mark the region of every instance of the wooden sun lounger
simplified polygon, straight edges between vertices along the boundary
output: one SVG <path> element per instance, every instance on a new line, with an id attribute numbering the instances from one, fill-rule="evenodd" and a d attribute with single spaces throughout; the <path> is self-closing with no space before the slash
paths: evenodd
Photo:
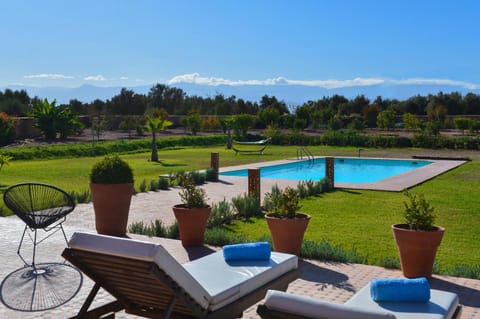
<path id="1" fill-rule="evenodd" d="M 431 290 L 431 298 L 429 302 L 375 302 L 370 296 L 370 287 L 368 284 L 344 304 L 335 304 L 320 300 L 307 297 L 279 292 L 268 292 L 265 303 L 257 306 L 257 313 L 264 319 L 310 319 L 314 318 L 343 319 L 347 318 L 392 319 L 459 319 L 461 315 L 462 309 L 457 295 L 453 293 L 434 289 Z"/>
<path id="2" fill-rule="evenodd" d="M 191 278 L 201 277 L 206 268 L 210 266 L 213 278 L 217 278 L 223 285 L 221 269 L 229 266 L 215 264 L 216 259 L 220 261 L 220 251 L 181 266 L 170 255 L 166 255 L 160 245 L 133 240 L 93 234 L 77 233 L 72 237 L 86 237 L 86 245 L 79 245 L 77 240 L 70 241 L 70 247 L 65 249 L 62 256 L 78 268 L 95 282 L 94 286 L 79 312 L 74 318 L 105 318 L 104 315 L 110 314 L 109 318 L 114 318 L 114 313 L 123 309 L 128 313 L 149 318 L 235 318 L 242 315 L 243 311 L 263 298 L 268 289 L 285 290 L 290 282 L 298 278 L 298 272 L 292 263 L 298 261 L 287 257 L 289 266 L 283 269 L 282 273 L 271 278 L 267 276 L 256 287 L 254 275 L 246 287 L 239 285 L 227 286 L 216 295 L 212 294 L 212 288 L 203 286 Z M 92 310 L 88 310 L 99 289 L 103 288 L 117 300 Z M 93 241 L 108 241 L 98 247 L 90 245 Z M 131 245 L 119 254 L 115 254 L 119 246 Z M 245 294 L 241 292 L 249 287 L 255 287 Z M 219 286 L 218 280 L 213 286 Z M 148 253 L 143 256 L 142 251 Z"/>

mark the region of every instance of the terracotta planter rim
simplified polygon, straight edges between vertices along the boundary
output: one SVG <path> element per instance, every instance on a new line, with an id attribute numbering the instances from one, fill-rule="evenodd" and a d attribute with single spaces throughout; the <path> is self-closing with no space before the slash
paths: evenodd
<path id="1" fill-rule="evenodd" d="M 198 209 L 207 208 L 211 208 L 211 205 L 208 205 L 204 207 L 189 207 L 184 204 L 177 204 L 172 206 L 175 208 L 186 209 L 190 210 L 191 209 Z"/>
<path id="2" fill-rule="evenodd" d="M 433 225 L 434 229 L 429 231 L 425 231 L 415 230 L 409 228 L 409 224 L 401 223 L 399 224 L 394 224 L 390 227 L 393 229 L 398 229 L 403 231 L 420 232 L 444 232 L 445 230 L 445 228 L 444 227 Z"/>
<path id="3" fill-rule="evenodd" d="M 295 218 L 290 218 L 278 216 L 277 214 L 273 213 L 267 213 L 266 215 L 265 213 L 265 218 L 280 219 L 286 220 L 289 219 L 310 219 L 311 217 L 310 215 L 302 213 L 296 213 Z"/>

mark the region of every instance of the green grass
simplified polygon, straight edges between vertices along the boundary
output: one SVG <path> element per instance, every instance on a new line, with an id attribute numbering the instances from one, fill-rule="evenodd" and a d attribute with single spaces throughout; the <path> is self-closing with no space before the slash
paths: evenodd
<path id="1" fill-rule="evenodd" d="M 301 201 L 302 211 L 313 216 L 304 238 L 315 242 L 326 241 L 333 245 L 338 245 L 346 251 L 353 249 L 370 264 L 381 264 L 381 260 L 398 258 L 396 247 L 391 230 L 391 224 L 402 222 L 403 203 L 405 196 L 401 193 L 355 190 L 338 190 L 313 198 L 309 198 Z M 480 264 L 478 234 L 480 234 L 480 196 L 476 195 L 480 187 L 480 161 L 477 159 L 412 189 L 413 193 L 423 193 L 435 208 L 437 216 L 436 224 L 446 227 L 443 241 L 437 253 L 438 270 L 443 273 L 451 272 L 457 265 L 468 265 L 474 268 Z M 264 219 L 258 218 L 243 222 L 237 222 L 227 228 L 234 234 L 245 234 L 249 239 L 268 234 L 268 230 Z"/>
<path id="2" fill-rule="evenodd" d="M 379 264 L 383 261 L 398 258 L 392 233 L 390 228 L 392 224 L 402 222 L 402 214 L 404 197 L 402 193 L 352 190 L 336 190 L 336 191 L 301 201 L 302 211 L 312 215 L 305 239 L 317 242 L 327 242 L 331 245 L 349 251 L 353 250 L 369 264 Z M 476 152 L 433 151 L 413 149 L 364 149 L 361 156 L 382 157 L 409 157 L 416 154 L 421 155 L 471 157 L 473 161 L 411 189 L 415 193 L 424 193 L 426 198 L 436 210 L 438 218 L 436 224 L 446 227 L 444 238 L 437 255 L 437 260 L 440 272 L 447 273 L 466 266 L 473 270 L 480 265 L 479 241 L 480 227 L 480 197 L 478 193 L 480 186 L 480 155 Z M 150 153 L 141 153 L 120 155 L 133 167 L 136 187 L 145 179 L 147 182 L 171 171 L 206 169 L 210 164 L 210 152 L 219 152 L 221 167 L 295 157 L 297 147 L 277 146 L 268 146 L 265 155 L 245 154 L 235 156 L 233 151 L 227 150 L 222 146 L 204 147 L 189 146 L 158 150 L 160 162 L 149 162 Z M 88 189 L 89 172 L 93 164 L 103 157 L 80 157 L 60 159 L 28 161 L 13 161 L 0 172 L 0 190 L 12 184 L 28 181 L 44 182 L 56 185 L 68 191 L 82 191 Z M 225 227 L 232 235 L 253 240 L 270 235 L 263 218 L 251 218 L 246 222 L 237 222 Z M 358 156 L 358 148 L 348 147 L 329 147 L 317 146 L 308 148 L 316 155 L 335 156 Z M 468 273 L 468 269 L 462 273 Z"/>

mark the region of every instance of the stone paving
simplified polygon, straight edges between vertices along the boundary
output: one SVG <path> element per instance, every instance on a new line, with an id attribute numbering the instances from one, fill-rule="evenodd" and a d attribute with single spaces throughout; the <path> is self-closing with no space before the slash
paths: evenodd
<path id="1" fill-rule="evenodd" d="M 300 265 L 300 278 L 290 284 L 288 291 L 342 304 L 373 278 L 390 277 L 401 277 L 400 271 L 373 266 L 339 263 L 328 263 L 311 260 L 301 260 Z M 137 221 L 149 222 L 160 218 L 166 225 L 174 222 L 171 206 L 179 202 L 178 190 L 173 190 L 138 194 L 132 198 L 130 218 L 129 222 Z M 78 312 L 93 284 L 90 279 L 78 273 L 71 277 L 62 284 L 77 283 L 81 275 L 82 281 L 78 291 L 72 298 L 60 306 L 44 311 L 33 312 L 13 310 L 0 302 L 0 318 L 66 318 L 74 315 Z M 23 266 L 16 253 L 17 248 L 24 225 L 16 216 L 0 219 L 0 280 L 5 282 L 9 275 Z M 460 297 L 460 302 L 464 305 L 462 318 L 480 318 L 480 280 L 441 276 L 434 276 L 430 281 L 432 287 L 457 293 Z M 234 195 L 242 194 L 248 190 L 245 179 L 223 178 L 221 183 L 209 183 L 204 186 L 211 202 L 217 202 L 225 198 L 229 199 Z M 76 231 L 95 232 L 93 208 L 91 204 L 80 204 L 68 217 L 64 227 L 68 237 Z M 37 253 L 37 262 L 64 262 L 60 254 L 66 245 L 62 235 L 57 233 L 39 246 Z M 132 235 L 130 236 L 159 242 L 181 262 L 194 259 L 217 248 L 209 247 L 193 251 L 184 249 L 179 241 Z M 101 291 L 92 306 L 100 305 L 112 299 L 106 292 Z M 255 313 L 255 305 L 244 312 L 243 318 L 258 318 Z M 263 179 L 262 184 L 262 193 L 269 190 L 274 182 Z M 118 312 L 116 318 L 135 318 L 137 317 Z M 4 301 L 10 292 L 2 286 L 1 293 Z M 23 255 L 31 256 L 27 244 Z M 283 188 L 289 183 L 284 181 L 277 184 Z"/>

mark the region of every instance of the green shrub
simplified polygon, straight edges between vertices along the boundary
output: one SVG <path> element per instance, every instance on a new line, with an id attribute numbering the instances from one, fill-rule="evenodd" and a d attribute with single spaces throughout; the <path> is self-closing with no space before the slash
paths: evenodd
<path id="1" fill-rule="evenodd" d="M 217 227 L 225 224 L 229 224 L 235 219 L 235 215 L 229 202 L 224 199 L 223 201 L 213 204 L 207 223 L 207 228 Z"/>
<path id="2" fill-rule="evenodd" d="M 151 139 L 137 139 L 139 140 L 117 141 L 105 141 L 90 143 L 92 142 L 60 144 L 41 146 L 30 146 L 18 148 L 16 147 L 2 150 L 2 153 L 13 157 L 17 160 L 45 159 L 58 158 L 85 157 L 89 157 L 93 155 L 99 156 L 104 156 L 110 154 L 121 154 L 142 153 L 151 151 Z M 202 146 L 223 145 L 225 142 L 225 137 L 222 135 L 210 135 L 208 136 L 195 136 L 173 137 L 163 138 L 157 141 L 158 148 L 169 148 L 177 146 Z"/>
<path id="3" fill-rule="evenodd" d="M 143 193 L 147 191 L 147 183 L 145 179 L 143 179 L 139 186 L 139 189 L 141 193 Z"/>
<path id="4" fill-rule="evenodd" d="M 196 185 L 201 185 L 205 183 L 206 179 L 206 173 L 204 172 L 196 171 L 192 171 L 187 174 L 193 179 L 193 180 Z"/>
<path id="5" fill-rule="evenodd" d="M 317 195 L 325 192 L 329 192 L 334 190 L 334 186 L 332 182 L 328 178 L 324 177 L 326 178 L 323 178 L 319 181 L 316 183 Z"/>
<path id="6" fill-rule="evenodd" d="M 425 231 L 430 231 L 434 229 L 434 222 L 435 218 L 434 209 L 426 200 L 423 195 L 424 194 L 417 195 L 407 191 L 403 192 L 408 199 L 408 201 L 404 202 L 404 209 L 405 207 L 404 215 L 405 223 L 409 225 L 410 229 L 414 230 Z"/>
<path id="7" fill-rule="evenodd" d="M 133 172 L 131 168 L 128 163 L 123 160 L 117 155 L 113 156 L 107 156 L 102 160 L 94 164 L 91 171 L 90 176 L 90 182 L 98 184 L 111 184 L 134 183 Z"/>
<path id="8" fill-rule="evenodd" d="M 232 204 L 239 215 L 246 219 L 257 215 L 261 212 L 260 208 L 260 204 L 257 198 L 244 193 L 243 195 L 239 195 L 232 198 Z"/>
<path id="9" fill-rule="evenodd" d="M 164 176 L 160 176 L 158 182 L 158 189 L 163 190 L 168 190 L 170 185 L 170 179 L 168 177 Z"/>
<path id="10" fill-rule="evenodd" d="M 268 211 L 273 211 L 275 206 L 277 205 L 276 203 L 280 201 L 281 195 L 281 191 L 279 187 L 276 184 L 272 186 L 271 191 L 264 196 L 263 210 Z"/>
<path id="11" fill-rule="evenodd" d="M 215 182 L 217 181 L 217 175 L 215 169 L 211 167 L 210 167 L 206 169 L 206 181 L 210 181 Z"/>
<path id="12" fill-rule="evenodd" d="M 276 215 L 281 218 L 295 218 L 297 213 L 300 208 L 299 202 L 299 198 L 297 190 L 290 187 L 286 187 L 283 191 L 282 190 L 279 197 L 277 193 L 273 199 L 270 193 L 265 194 L 265 198 L 269 197 L 271 208 L 268 212 Z"/>
<path id="13" fill-rule="evenodd" d="M 207 201 L 207 197 L 204 189 L 197 186 L 194 182 L 193 178 L 190 175 L 182 181 L 182 189 L 179 194 L 182 201 L 183 206 L 187 208 L 201 208 L 208 207 Z"/>
<path id="14" fill-rule="evenodd" d="M 157 192 L 159 188 L 159 184 L 158 180 L 151 180 L 150 183 L 150 191 Z"/>
<path id="15" fill-rule="evenodd" d="M 13 142 L 15 137 L 15 123 L 6 113 L 2 112 L 0 112 L 0 147 L 3 146 L 7 145 Z"/>

